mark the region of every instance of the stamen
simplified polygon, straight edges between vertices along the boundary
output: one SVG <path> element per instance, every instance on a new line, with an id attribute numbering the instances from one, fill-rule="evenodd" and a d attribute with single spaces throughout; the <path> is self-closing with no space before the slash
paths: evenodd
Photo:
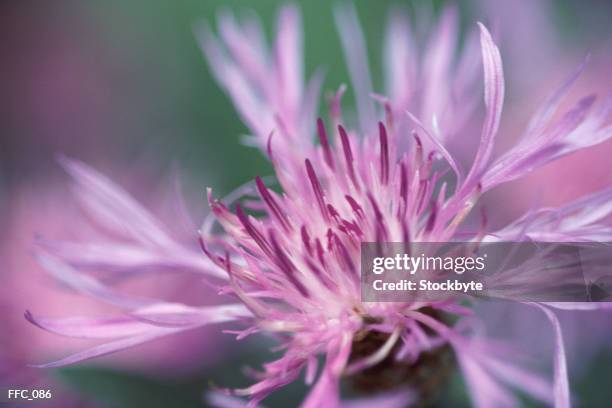
<path id="1" fill-rule="evenodd" d="M 250 221 L 247 216 L 243 211 L 241 206 L 237 203 L 235 207 L 236 209 L 236 214 L 243 226 L 247 232 L 264 252 L 271 258 L 273 258 L 273 254 L 271 249 L 267 241 L 264 236 Z"/>
<path id="2" fill-rule="evenodd" d="M 274 133 L 274 131 L 271 131 L 269 135 L 267 140 L 267 144 L 266 149 L 271 162 L 273 162 L 275 161 L 273 156 L 272 149 L 272 140 Z"/>
<path id="3" fill-rule="evenodd" d="M 411 240 L 410 235 L 410 229 L 409 224 L 407 220 L 403 220 L 401 225 L 402 227 L 402 241 L 404 244 L 404 252 L 405 252 L 410 255 L 410 244 Z"/>
<path id="4" fill-rule="evenodd" d="M 309 297 L 307 290 L 295 275 L 296 268 L 291 261 L 280 247 L 277 242 L 273 231 L 270 231 L 270 239 L 273 247 L 276 254 L 276 263 L 286 276 L 289 280 L 304 297 Z"/>
<path id="5" fill-rule="evenodd" d="M 310 238 L 309 236 L 305 225 L 304 224 L 301 228 L 301 237 L 305 248 L 309 256 L 312 256 L 312 248 L 310 244 Z"/>
<path id="6" fill-rule="evenodd" d="M 431 212 L 429 213 L 429 217 L 427 218 L 427 222 L 425 225 L 425 232 L 431 232 L 431 231 L 436 224 L 436 219 L 438 215 L 438 206 L 435 201 L 431 204 Z"/>
<path id="7" fill-rule="evenodd" d="M 364 213 L 361 207 L 356 201 L 356 200 L 349 195 L 345 195 L 345 198 L 359 219 L 363 219 L 364 217 Z"/>
<path id="8" fill-rule="evenodd" d="M 384 124 L 381 122 L 379 122 L 380 153 L 380 166 L 381 182 L 384 186 L 388 183 L 389 173 L 389 163 L 388 140 L 387 133 Z"/>
<path id="9" fill-rule="evenodd" d="M 255 178 L 257 190 L 259 191 L 260 195 L 267 205 L 271 212 L 280 223 L 285 231 L 290 231 L 290 224 L 285 213 L 278 204 L 259 176 Z"/>
<path id="10" fill-rule="evenodd" d="M 214 263 L 218 266 L 222 268 L 224 268 L 224 261 L 222 257 L 214 255 L 208 248 L 205 242 L 204 237 L 200 234 L 198 234 L 198 241 L 201 249 L 204 254 Z"/>
<path id="11" fill-rule="evenodd" d="M 408 178 L 407 169 L 405 163 L 402 161 L 400 165 L 400 197 L 404 200 L 405 204 L 407 200 L 408 186 Z"/>
<path id="12" fill-rule="evenodd" d="M 320 141 L 321 145 L 323 149 L 325 160 L 329 167 L 333 170 L 334 168 L 333 158 L 329 143 L 328 137 L 326 131 L 325 126 L 321 118 L 317 118 L 317 128 Z"/>
<path id="13" fill-rule="evenodd" d="M 357 236 L 361 236 L 362 235 L 362 231 L 359 227 L 354 221 L 352 222 L 350 222 L 346 220 L 342 220 L 342 222 L 347 231 L 353 231 Z"/>
<path id="14" fill-rule="evenodd" d="M 318 204 L 322 215 L 325 220 L 329 221 L 328 215 L 326 209 L 324 199 L 323 192 L 316 174 L 309 159 L 306 159 L 305 162 L 307 173 L 309 178 Z"/>
<path id="15" fill-rule="evenodd" d="M 430 233 L 433 229 L 436 221 L 438 209 L 438 208 L 436 201 L 432 202 L 431 210 L 426 224 L 425 231 L 426 232 Z"/>
<path id="16" fill-rule="evenodd" d="M 420 168 L 423 160 L 423 145 L 421 140 L 416 131 L 413 131 L 412 134 L 414 138 L 416 143 L 415 158 L 414 165 L 415 163 L 415 169 L 416 169 Z"/>
<path id="17" fill-rule="evenodd" d="M 359 192 L 359 186 L 356 179 L 354 170 L 353 165 L 353 157 L 349 140 L 348 136 L 344 128 L 340 125 L 338 125 L 338 128 L 341 139 L 342 144 L 345 157 L 345 160 L 349 175 L 354 186 Z"/>
<path id="18" fill-rule="evenodd" d="M 336 123 L 340 121 L 341 117 L 341 100 L 347 88 L 345 84 L 342 84 L 339 88 L 337 92 L 328 100 L 329 104 L 329 111 L 330 117 Z"/>
<path id="19" fill-rule="evenodd" d="M 324 256 L 324 251 L 323 247 L 319 238 L 316 238 L 315 243 L 316 241 L 316 244 L 317 256 L 320 262 L 323 266 L 324 267 L 326 267 L 326 264 Z"/>
<path id="20" fill-rule="evenodd" d="M 306 259 L 305 262 L 309 269 L 310 269 L 320 282 L 321 282 L 329 289 L 334 290 L 338 286 L 326 276 L 323 273 L 317 266 L 313 264 L 310 260 Z"/>
<path id="21" fill-rule="evenodd" d="M 400 163 L 400 183 L 399 200 L 397 210 L 397 217 L 401 220 L 405 217 L 408 207 L 408 172 L 404 159 Z"/>
<path id="22" fill-rule="evenodd" d="M 371 193 L 368 193 L 368 198 L 374 210 L 376 219 L 376 233 L 378 242 L 382 242 L 386 240 L 387 234 L 387 230 L 382 212 L 380 211 L 379 207 Z"/>
<path id="23" fill-rule="evenodd" d="M 345 266 L 351 273 L 356 274 L 357 272 L 354 264 L 346 248 L 337 235 L 333 233 L 334 242 L 335 246 L 338 250 L 338 253 L 342 262 L 343 262 Z"/>
<path id="24" fill-rule="evenodd" d="M 336 209 L 330 204 L 327 204 L 327 208 L 330 215 L 339 223 L 341 219 L 340 215 Z"/>

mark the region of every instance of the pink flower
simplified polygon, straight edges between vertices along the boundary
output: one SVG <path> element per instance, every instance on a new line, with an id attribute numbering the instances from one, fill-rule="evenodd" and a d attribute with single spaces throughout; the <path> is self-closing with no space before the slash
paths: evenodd
<path id="1" fill-rule="evenodd" d="M 36 246 L 32 244 L 32 236 L 37 235 L 36 243 L 43 247 L 50 246 L 57 251 L 65 251 L 66 242 L 89 242 L 78 248 L 84 258 L 91 255 L 89 248 L 104 248 L 103 243 L 109 241 L 108 233 L 89 222 L 76 203 L 66 199 L 65 182 L 54 177 L 40 179 L 30 179 L 7 191 L 3 217 L 3 236 L 0 242 L 0 255 L 2 259 L 2 284 L 0 288 L 0 304 L 3 333 L 0 350 L 0 385 L 5 386 L 44 387 L 52 389 L 54 402 L 63 406 L 82 406 L 83 400 L 66 389 L 51 372 L 30 367 L 31 362 L 54 358 L 83 348 L 83 340 L 55 336 L 40 330 L 23 319 L 24 310 L 41 311 L 50 316 L 65 314 L 68 309 L 84 315 L 110 314 L 115 312 L 115 308 L 92 297 L 83 296 L 52 280 L 31 256 Z M 103 361 L 105 365 L 149 372 L 163 369 L 164 373 L 175 373 L 201 368 L 203 363 L 214 363 L 225 348 L 220 343 L 220 333 L 204 329 L 185 336 L 165 339 L 133 352 L 119 353 Z M 146 279 L 128 279 L 109 270 L 99 270 L 99 278 L 116 283 L 125 291 L 143 296 L 163 296 L 170 299 L 197 304 L 213 292 L 195 275 L 159 273 Z M 140 196 L 147 197 L 156 207 L 151 209 L 163 219 L 171 219 L 163 214 L 171 211 L 173 223 L 167 227 L 169 233 L 179 241 L 190 243 L 197 252 L 197 243 L 192 238 L 192 229 L 186 234 L 177 214 L 176 197 L 172 193 L 172 203 L 167 202 L 169 194 L 152 191 L 151 180 L 134 171 L 129 184 Z M 91 273 L 86 265 L 82 263 L 82 273 Z M 66 240 L 50 242 L 49 237 Z M 159 359 L 150 359 L 151 354 L 158 355 Z M 109 239 L 118 239 L 116 235 Z M 213 357 L 204 358 L 205 354 Z"/>
<path id="2" fill-rule="evenodd" d="M 308 83 L 303 80 L 300 15 L 291 5 L 281 10 L 273 50 L 268 50 L 257 22 L 252 19 L 240 25 L 229 14 L 220 18 L 220 40 L 204 28 L 203 45 L 217 79 L 227 91 L 253 136 L 247 140 L 268 154 L 283 193 L 276 193 L 259 177 L 228 200 L 216 200 L 209 189 L 209 206 L 225 233 L 214 232 L 214 218 L 206 219 L 199 234 L 206 260 L 172 241 L 142 208 L 102 176 L 81 163 L 68 161 L 65 166 L 77 182 L 77 193 L 100 222 L 133 241 L 128 245 L 116 242 L 100 248 L 68 243 L 39 258 L 62 281 L 92 296 L 114 304 L 126 311 L 124 318 L 42 318 L 29 313 L 28 318 L 37 325 L 60 334 L 104 338 L 109 342 L 45 366 L 69 364 L 212 323 L 237 322 L 246 328 L 236 332 L 239 338 L 260 332 L 275 336 L 284 355 L 253 375 L 259 382 L 231 393 L 250 398 L 250 407 L 303 374 L 311 388 L 303 407 L 332 407 L 341 405 L 340 382 L 343 377 L 377 390 L 385 387 L 373 370 L 394 373 L 392 384 L 410 390 L 392 401 L 400 406 L 427 395 L 432 373 L 444 373 L 450 353 L 454 356 L 466 380 L 475 406 L 510 406 L 518 404 L 513 388 L 560 407 L 570 406 L 569 388 L 561 328 L 552 308 L 595 309 L 609 304 L 532 304 L 549 318 L 555 335 L 554 384 L 507 359 L 508 347 L 479 334 L 477 317 L 461 301 L 382 303 L 360 301 L 360 242 L 446 242 L 460 239 L 481 240 L 603 241 L 611 239 L 612 189 L 588 196 L 560 208 L 535 210 L 500 230 L 490 231 L 485 216 L 476 232 L 468 224 L 471 213 L 483 193 L 576 150 L 602 142 L 612 136 L 612 127 L 607 124 L 611 97 L 596 105 L 594 96 L 588 96 L 555 120 L 558 107 L 578 74 L 574 74 L 537 110 L 517 145 L 493 160 L 492 154 L 502 115 L 505 87 L 500 51 L 482 23 L 470 36 L 457 63 L 454 58 L 457 20 L 453 9 L 446 10 L 421 54 L 413 44 L 407 17 L 393 13 L 385 41 L 386 97 L 373 93 L 364 42 L 355 11 L 349 6 L 337 9 L 336 17 L 356 97 L 355 121 L 344 117 L 340 104 L 344 86 L 330 100 L 329 124 L 315 119 L 321 76 L 316 74 Z M 129 298 L 78 270 L 89 265 L 129 274 L 155 267 L 188 270 L 215 280 L 226 279 L 219 292 L 237 300 L 222 306 L 189 307 L 183 304 Z M 485 114 L 472 164 L 464 170 L 447 147 L 452 140 L 471 136 L 463 129 L 477 109 L 480 92 L 474 81 L 483 70 Z M 229 203 L 244 195 L 258 196 L 230 210 Z M 215 403 L 237 403 L 216 394 Z M 247 214 L 247 209 L 265 213 L 259 217 Z"/>

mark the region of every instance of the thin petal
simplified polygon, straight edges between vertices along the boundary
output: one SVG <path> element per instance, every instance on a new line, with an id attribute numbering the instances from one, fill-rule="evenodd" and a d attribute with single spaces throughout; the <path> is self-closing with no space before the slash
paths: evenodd
<path id="1" fill-rule="evenodd" d="M 242 304 L 219 305 L 215 306 L 199 307 L 193 307 L 177 303 L 168 303 L 162 302 L 143 307 L 131 313 L 131 315 L 156 325 L 169 326 L 188 326 L 219 323 L 236 320 L 238 318 L 251 317 L 252 313 Z"/>
<path id="2" fill-rule="evenodd" d="M 324 406 L 330 408 L 334 408 L 339 406 L 340 402 L 339 388 L 340 376 L 348 360 L 351 348 L 351 339 L 349 335 L 343 334 L 339 340 L 331 345 L 327 355 L 326 363 L 316 384 L 312 389 L 301 406 L 303 408 L 318 408 Z"/>
<path id="3" fill-rule="evenodd" d="M 612 310 L 612 302 L 546 302 L 542 304 L 547 306 L 553 308 L 561 310 L 582 311 Z"/>
<path id="4" fill-rule="evenodd" d="M 384 43 L 384 66 L 386 71 L 385 78 L 385 85 L 386 93 L 389 97 L 397 110 L 402 111 L 408 108 L 408 104 L 412 93 L 417 85 L 416 80 L 416 68 L 415 63 L 417 59 L 408 17 L 403 12 L 394 9 L 389 14 L 387 28 Z"/>
<path id="5" fill-rule="evenodd" d="M 297 8 L 293 5 L 287 5 L 281 9 L 278 19 L 278 23 L 275 52 L 277 65 L 281 83 L 279 88 L 283 91 L 284 97 L 284 103 L 292 107 L 296 107 L 300 106 L 303 89 L 303 62 L 302 27 L 300 14 Z M 291 112 L 296 115 L 299 112 Z"/>
<path id="6" fill-rule="evenodd" d="M 158 246 L 171 247 L 172 241 L 162 227 L 149 212 L 120 187 L 99 172 L 81 162 L 63 157 L 58 160 L 64 168 L 73 178 L 76 184 L 75 191 L 77 196 L 96 220 L 102 227 L 109 228 L 119 233 L 126 234 L 137 241 L 147 244 L 153 244 Z"/>
<path id="7" fill-rule="evenodd" d="M 152 300 L 127 296 L 117 292 L 103 284 L 91 276 L 79 272 L 57 259 L 47 255 L 37 253 L 36 257 L 39 263 L 54 277 L 63 283 L 78 291 L 105 302 L 111 304 L 124 308 L 137 308 L 155 302 Z"/>
<path id="8" fill-rule="evenodd" d="M 34 366 L 42 368 L 58 367 L 72 364 L 126 349 L 169 335 L 211 324 L 235 320 L 240 317 L 245 317 L 251 314 L 241 305 L 227 305 L 193 308 L 184 305 L 161 303 L 137 310 L 132 314 L 142 320 L 133 320 L 132 324 L 114 321 L 109 318 L 96 319 L 77 318 L 73 320 L 65 319 L 57 321 L 46 319 L 33 318 L 33 323 L 39 325 L 48 330 L 57 332 L 64 335 L 77 335 L 78 337 L 105 338 L 117 337 L 132 333 L 132 335 L 110 342 L 98 345 L 56 361 Z M 172 324 L 179 327 L 164 327 L 156 325 L 154 323 Z M 87 323 L 82 329 L 75 326 L 78 322 Z M 92 329 L 92 333 L 88 335 L 83 331 L 87 328 Z M 149 321 L 153 323 L 148 325 L 142 321 Z"/>
<path id="9" fill-rule="evenodd" d="M 487 164 L 493 149 L 494 142 L 500 122 L 504 97 L 504 78 L 501 57 L 499 50 L 493 41 L 490 34 L 483 24 L 479 23 L 481 47 L 484 73 L 484 98 L 486 109 L 486 115 L 481 135 L 480 146 L 478 150 L 471 169 L 464 184 L 470 189 L 481 175 Z"/>
<path id="10" fill-rule="evenodd" d="M 565 97 L 568 93 L 572 86 L 584 70 L 589 60 L 589 56 L 587 56 L 574 72 L 570 75 L 554 93 L 549 96 L 549 97 L 542 106 L 532 118 L 527 128 L 526 135 L 534 133 L 543 127 L 552 117 Z"/>
<path id="11" fill-rule="evenodd" d="M 373 130 L 376 123 L 375 118 L 374 103 L 370 96 L 373 88 L 370 74 L 365 40 L 354 5 L 347 3 L 335 8 L 334 13 L 344 53 L 355 95 L 356 102 L 360 127 L 362 131 L 368 133 Z"/>
<path id="12" fill-rule="evenodd" d="M 560 324 L 555 314 L 549 309 L 538 304 L 532 304 L 542 310 L 546 315 L 553 327 L 555 336 L 554 375 L 554 398 L 555 408 L 570 408 L 570 394 L 566 358 L 561 328 Z"/>
<path id="13" fill-rule="evenodd" d="M 423 58 L 423 66 L 420 80 L 423 81 L 423 97 L 421 117 L 425 124 L 429 124 L 434 122 L 436 117 L 440 117 L 444 112 L 450 101 L 451 75 L 451 70 L 456 48 L 456 40 L 458 37 L 458 16 L 456 7 L 449 6 L 444 9 L 438 25 L 435 32 L 427 44 L 425 54 Z"/>
<path id="14" fill-rule="evenodd" d="M 143 335 L 129 337 L 99 345 L 77 353 L 56 361 L 32 366 L 39 368 L 51 368 L 64 366 L 73 364 L 94 358 L 106 355 L 133 347 L 170 334 L 176 333 L 185 329 L 175 329 L 157 328 Z"/>
<path id="15" fill-rule="evenodd" d="M 109 317 L 78 317 L 56 318 L 37 316 L 26 310 L 25 318 L 31 323 L 47 331 L 63 336 L 79 338 L 98 339 L 119 338 L 139 335 L 149 331 L 152 325 L 146 323 L 140 322 L 132 318 L 123 316 Z"/>

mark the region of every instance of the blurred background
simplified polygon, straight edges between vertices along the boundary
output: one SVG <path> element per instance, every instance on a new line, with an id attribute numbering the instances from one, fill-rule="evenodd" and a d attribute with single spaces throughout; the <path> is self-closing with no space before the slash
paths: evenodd
<path id="1" fill-rule="evenodd" d="M 211 76 L 193 33 L 194 25 L 204 21 L 215 27 L 215 16 L 225 8 L 240 14 L 256 12 L 270 35 L 280 1 L 158 0 L 52 1 L 4 1 L 0 7 L 0 224 L 3 232 L 0 238 L 0 385 L 31 384 L 54 387 L 67 406 L 135 407 L 202 406 L 202 391 L 211 384 L 232 386 L 248 384 L 240 373 L 243 365 L 256 365 L 266 359 L 264 343 L 247 339 L 234 348 L 230 337 L 207 331 L 159 341 L 155 344 L 67 369 L 44 371 L 25 368 L 26 363 L 42 362 L 82 347 L 82 343 L 66 341 L 30 326 L 22 317 L 26 307 L 60 316 L 73 309 L 100 311 L 100 306 L 55 286 L 31 258 L 35 236 L 66 237 L 77 227 L 80 233 L 88 234 L 68 193 L 66 176 L 55 159 L 61 154 L 80 159 L 111 176 L 162 218 L 172 216 L 174 196 L 181 194 L 195 221 L 207 212 L 204 191 L 211 185 L 221 197 L 257 175 L 271 175 L 271 168 L 257 150 L 240 144 L 240 136 L 246 132 L 231 104 Z M 525 0 L 516 2 L 472 0 L 457 2 L 463 29 L 472 27 L 478 19 L 491 27 L 500 44 L 508 88 L 499 149 L 505 149 L 518 136 L 531 112 L 590 52 L 591 59 L 571 98 L 593 92 L 603 95 L 611 90 L 612 38 L 612 3 L 606 0 L 566 1 Z M 556 205 L 612 184 L 612 173 L 609 162 L 612 146 L 609 142 L 538 170 L 529 181 L 517 182 L 485 199 L 492 205 L 504 201 L 497 223 L 518 215 L 535 203 L 522 198 L 536 196 L 540 204 Z M 307 75 L 319 66 L 325 69 L 324 93 L 348 81 L 332 13 L 333 1 L 299 1 L 303 13 Z M 612 396 L 608 381 L 612 372 L 612 350 L 603 342 L 589 345 L 589 353 L 579 346 L 570 358 L 574 387 L 584 406 L 603 406 Z M 356 1 L 368 44 L 375 89 L 382 89 L 381 53 L 385 22 L 390 5 L 401 5 L 413 12 L 427 8 L 435 15 L 449 2 L 385 1 Z M 162 278 L 134 284 L 141 290 L 194 301 L 210 293 L 186 282 L 170 284 Z M 271 399 L 269 406 L 286 406 L 305 391 L 298 384 Z M 610 327 L 609 317 L 597 317 L 587 324 L 592 337 Z M 461 382 L 455 381 L 446 398 L 464 399 Z M 568 342 L 581 343 L 581 338 L 570 331 Z M 189 225 L 177 231 L 189 237 Z M 350 92 L 345 102 L 351 104 Z"/>

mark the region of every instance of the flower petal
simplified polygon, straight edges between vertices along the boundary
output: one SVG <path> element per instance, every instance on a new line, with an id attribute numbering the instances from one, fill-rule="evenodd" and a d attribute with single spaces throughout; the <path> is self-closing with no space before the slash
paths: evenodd
<path id="1" fill-rule="evenodd" d="M 309 393 L 307 397 L 300 407 L 305 408 L 318 408 L 322 406 L 330 408 L 338 407 L 340 404 L 339 383 L 341 374 L 347 363 L 351 348 L 351 337 L 347 334 L 343 334 L 337 341 L 333 342 L 328 349 L 327 357 L 325 365 L 316 384 Z"/>
<path id="2" fill-rule="evenodd" d="M 126 235 L 142 243 L 164 247 L 173 247 L 173 242 L 164 229 L 149 212 L 120 187 L 102 174 L 81 162 L 64 157 L 60 157 L 59 162 L 72 177 L 75 183 L 75 193 L 87 210 L 101 226 L 112 230 L 125 236 Z"/>
<path id="3" fill-rule="evenodd" d="M 80 318 L 54 319 L 33 317 L 30 313 L 25 315 L 27 319 L 45 329 L 63 335 L 90 338 L 110 338 L 123 337 L 118 340 L 98 345 L 56 361 L 34 366 L 42 368 L 58 367 L 72 364 L 119 351 L 172 334 L 204 326 L 208 324 L 225 322 L 251 316 L 243 305 L 225 305 L 196 308 L 178 304 L 160 303 L 134 311 L 132 315 L 142 320 L 134 319 L 130 322 L 121 318 Z M 177 327 L 163 327 L 156 324 L 170 324 Z M 80 322 L 84 326 L 78 326 Z"/>
<path id="4" fill-rule="evenodd" d="M 546 315 L 553 327 L 555 336 L 554 374 L 554 398 L 555 408 L 570 408 L 570 393 L 565 352 L 560 324 L 555 314 L 547 308 L 539 304 L 532 304 L 541 309 Z"/>
<path id="5" fill-rule="evenodd" d="M 48 363 L 33 365 L 33 367 L 42 368 L 51 368 L 64 366 L 73 364 L 94 358 L 106 355 L 133 347 L 156 339 L 171 334 L 176 333 L 184 329 L 155 328 L 147 333 L 141 335 L 128 337 L 102 344 L 74 354 L 59 360 Z"/>
<path id="6" fill-rule="evenodd" d="M 373 131 L 376 124 L 376 119 L 373 101 L 370 96 L 373 90 L 369 68 L 366 44 L 365 40 L 354 5 L 348 2 L 338 6 L 334 10 L 334 14 L 344 52 L 346 62 L 355 94 L 359 122 L 361 131 L 368 134 Z"/>
<path id="7" fill-rule="evenodd" d="M 504 77 L 501 58 L 499 50 L 493 41 L 490 34 L 484 25 L 479 22 L 482 57 L 484 73 L 484 98 L 486 109 L 486 115 L 482 131 L 480 142 L 480 146 L 477 152 L 472 166 L 464 184 L 465 188 L 470 189 L 474 187 L 485 168 L 488 162 L 493 149 L 494 142 L 500 122 L 504 97 Z"/>
<path id="8" fill-rule="evenodd" d="M 54 277 L 63 283 L 78 291 L 110 304 L 129 309 L 141 307 L 154 302 L 153 300 L 146 299 L 127 296 L 117 292 L 90 276 L 77 271 L 63 262 L 53 257 L 43 254 L 37 254 L 36 257 L 39 263 Z"/>
<path id="9" fill-rule="evenodd" d="M 129 317 L 124 316 L 108 317 L 78 317 L 56 318 L 37 316 L 26 310 L 25 318 L 31 323 L 47 331 L 60 335 L 69 337 L 97 339 L 117 338 L 140 335 L 150 330 L 151 325 L 141 322 Z"/>

